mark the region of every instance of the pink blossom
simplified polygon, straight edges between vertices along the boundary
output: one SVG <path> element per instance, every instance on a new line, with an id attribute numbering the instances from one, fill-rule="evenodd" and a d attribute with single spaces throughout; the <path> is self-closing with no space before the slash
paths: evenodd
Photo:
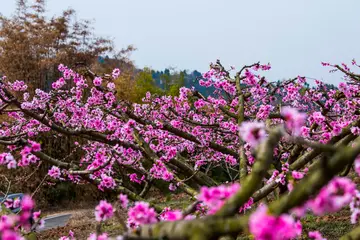
<path id="1" fill-rule="evenodd" d="M 260 122 L 243 122 L 240 127 L 239 131 L 240 131 L 241 138 L 248 143 L 251 147 L 255 147 L 260 143 L 266 138 L 265 126 L 264 123 Z"/>
<path id="2" fill-rule="evenodd" d="M 274 106 L 270 105 L 261 105 L 257 113 L 256 118 L 259 119 L 264 120 L 269 117 L 270 112 L 274 109 Z"/>
<path id="3" fill-rule="evenodd" d="M 115 88 L 115 83 L 111 82 L 110 81 L 107 85 L 107 88 L 110 90 L 114 90 Z"/>
<path id="4" fill-rule="evenodd" d="M 25 239 L 22 236 L 15 232 L 10 230 L 6 230 L 0 233 L 2 235 L 0 235 L 2 240 L 20 240 Z"/>
<path id="5" fill-rule="evenodd" d="M 356 193 L 356 185 L 349 179 L 345 177 L 336 177 L 320 190 L 320 193 L 313 199 L 308 201 L 308 205 L 316 215 L 320 215 L 324 214 L 339 211 L 343 207 L 350 203 L 352 199 Z"/>
<path id="6" fill-rule="evenodd" d="M 139 184 L 143 183 L 141 182 L 145 179 L 145 175 L 144 177 L 143 175 L 141 179 L 139 179 L 136 173 L 131 173 L 133 174 L 129 174 L 130 181 L 135 182 Z"/>
<path id="7" fill-rule="evenodd" d="M 27 195 L 26 195 L 22 198 L 21 203 L 21 207 L 22 211 L 28 211 L 32 210 L 35 205 L 31 197 Z"/>
<path id="8" fill-rule="evenodd" d="M 111 218 L 112 217 L 114 212 L 113 208 L 111 204 L 104 200 L 101 200 L 99 204 L 99 205 L 96 206 L 95 211 L 95 216 L 97 221 L 104 221 Z"/>
<path id="9" fill-rule="evenodd" d="M 2 203 L 4 204 L 7 209 L 8 207 L 8 209 L 13 207 L 13 199 L 7 199 Z"/>
<path id="10" fill-rule="evenodd" d="M 36 142 L 33 142 L 32 140 L 31 145 L 31 151 L 36 152 L 42 151 L 41 150 L 41 144 L 40 144 Z"/>
<path id="11" fill-rule="evenodd" d="M 102 78 L 101 77 L 97 77 L 93 80 L 93 84 L 96 86 L 100 86 L 102 82 Z"/>
<path id="12" fill-rule="evenodd" d="M 157 222 L 156 213 L 154 209 L 149 206 L 149 203 L 143 202 L 136 202 L 134 207 L 131 207 L 128 212 L 128 224 L 131 228 L 135 228 L 143 224 L 149 224 Z"/>
<path id="13" fill-rule="evenodd" d="M 72 230 L 70 230 L 68 236 L 63 236 L 58 240 L 75 240 L 74 233 Z"/>
<path id="14" fill-rule="evenodd" d="M 357 223 L 360 216 L 360 192 L 358 191 L 356 191 L 356 195 L 353 198 L 349 206 L 350 206 L 351 216 L 351 222 L 352 224 L 356 224 Z"/>
<path id="15" fill-rule="evenodd" d="M 97 233 L 92 233 L 88 238 L 87 240 L 107 240 L 109 239 L 107 233 L 103 233 L 100 235 L 95 234 Z"/>
<path id="16" fill-rule="evenodd" d="M 325 121 L 325 117 L 323 116 L 321 112 L 314 112 L 312 115 L 312 117 L 317 124 L 320 124 Z"/>
<path id="17" fill-rule="evenodd" d="M 360 128 L 358 127 L 351 127 L 351 132 L 355 135 L 360 135 Z"/>
<path id="18" fill-rule="evenodd" d="M 162 178 L 163 180 L 168 182 L 172 180 L 173 180 L 174 177 L 172 173 L 168 171 L 166 171 L 165 173 L 164 171 Z"/>
<path id="19" fill-rule="evenodd" d="M 236 165 L 237 163 L 236 157 L 235 159 L 234 157 L 230 155 L 226 155 L 225 161 L 231 165 Z"/>
<path id="20" fill-rule="evenodd" d="M 107 233 L 103 233 L 97 237 L 97 240 L 108 240 L 109 238 L 108 239 L 108 234 Z"/>
<path id="21" fill-rule="evenodd" d="M 303 178 L 304 177 L 304 173 L 303 173 L 296 171 L 292 171 L 292 177 L 297 180 L 299 180 Z"/>
<path id="22" fill-rule="evenodd" d="M 21 203 L 21 199 L 20 198 L 16 198 L 13 203 L 13 207 L 16 208 L 20 207 Z"/>
<path id="23" fill-rule="evenodd" d="M 48 171 L 48 175 L 56 179 L 59 179 L 61 175 L 61 172 L 59 168 L 55 166 L 51 166 L 53 167 Z"/>
<path id="24" fill-rule="evenodd" d="M 310 128 L 305 127 L 301 127 L 300 132 L 301 130 L 301 136 L 304 137 L 310 137 Z"/>
<path id="25" fill-rule="evenodd" d="M 171 210 L 170 208 L 166 208 L 163 213 L 160 214 L 160 219 L 163 221 L 174 221 L 182 219 L 182 212 L 179 210 Z"/>
<path id="26" fill-rule="evenodd" d="M 26 90 L 28 86 L 23 82 L 25 81 L 21 81 L 17 80 L 13 83 L 9 83 L 11 87 L 13 90 L 14 91 L 26 91 Z"/>
<path id="27" fill-rule="evenodd" d="M 298 112 L 297 109 L 290 107 L 286 106 L 281 109 L 281 114 L 284 118 L 286 127 L 295 135 L 299 135 L 301 133 L 301 129 L 304 125 L 306 120 L 306 114 Z"/>
<path id="28" fill-rule="evenodd" d="M 355 165 L 354 163 L 355 171 L 360 177 L 360 156 L 358 156 L 355 160 Z"/>
<path id="29" fill-rule="evenodd" d="M 172 173 L 170 172 L 169 172 L 164 163 L 159 160 L 158 159 L 150 170 L 150 174 L 155 178 L 158 179 L 162 179 L 166 181 L 171 181 L 173 178 L 174 177 Z"/>
<path id="30" fill-rule="evenodd" d="M 317 240 L 327 240 L 327 239 L 322 237 L 321 233 L 318 231 L 312 231 L 308 233 L 309 237 L 309 238 Z"/>
<path id="31" fill-rule="evenodd" d="M 17 164 L 15 160 L 11 160 L 13 161 L 9 161 L 7 165 L 8 170 L 9 169 L 13 169 L 16 168 Z"/>
<path id="32" fill-rule="evenodd" d="M 171 191 L 175 191 L 177 188 L 175 184 L 171 183 L 169 185 L 169 190 Z"/>
<path id="33" fill-rule="evenodd" d="M 227 185 L 222 185 L 215 187 L 203 187 L 200 189 L 200 193 L 197 197 L 199 201 L 202 201 L 204 205 L 208 208 L 208 214 L 213 214 L 215 213 L 222 207 L 226 200 L 236 193 L 240 188 L 240 184 L 236 183 L 231 185 L 225 186 Z M 248 202 L 244 204 L 239 211 L 244 211 L 250 208 L 253 203 L 253 199 L 251 197 Z"/>
<path id="34" fill-rule="evenodd" d="M 58 239 L 60 240 L 69 240 L 71 239 L 67 236 L 63 236 Z"/>
<path id="35" fill-rule="evenodd" d="M 99 189 L 102 190 L 104 189 L 102 188 L 113 189 L 116 185 L 115 181 L 112 177 L 105 175 L 107 174 L 101 174 L 101 181 L 99 185 Z"/>
<path id="36" fill-rule="evenodd" d="M 301 217 L 305 216 L 306 213 L 308 209 L 307 210 L 307 206 L 305 203 L 303 206 L 299 206 L 292 209 L 291 208 L 291 213 L 295 215 L 294 216 L 298 217 L 299 218 L 303 218 Z"/>
<path id="37" fill-rule="evenodd" d="M 255 239 L 260 240 L 289 240 L 301 236 L 302 229 L 300 221 L 297 222 L 289 215 L 284 214 L 277 217 L 269 215 L 267 212 L 267 207 L 262 204 L 250 217 L 249 222 L 249 226 L 250 232 L 254 235 Z"/>
<path id="38" fill-rule="evenodd" d="M 254 203 L 253 199 L 251 196 L 250 198 L 241 208 L 240 206 L 239 213 L 245 213 L 247 209 L 248 210 L 251 209 L 251 208 Z"/>
<path id="39" fill-rule="evenodd" d="M 63 64 L 59 64 L 58 66 L 58 70 L 61 72 L 63 72 L 67 69 L 66 68 Z"/>
<path id="40" fill-rule="evenodd" d="M 121 194 L 119 196 L 120 206 L 121 204 L 122 208 L 126 209 L 128 206 L 129 201 L 127 195 Z"/>
<path id="41" fill-rule="evenodd" d="M 33 214 L 33 218 L 36 222 L 37 221 L 40 219 L 41 211 L 36 211 L 38 212 L 34 212 Z"/>
<path id="42" fill-rule="evenodd" d="M 116 68 L 112 71 L 112 76 L 114 79 L 118 78 L 121 72 L 120 69 Z"/>

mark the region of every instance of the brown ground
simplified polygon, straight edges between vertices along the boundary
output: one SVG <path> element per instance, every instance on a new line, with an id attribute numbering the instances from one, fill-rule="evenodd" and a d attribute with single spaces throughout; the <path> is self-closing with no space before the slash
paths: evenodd
<path id="1" fill-rule="evenodd" d="M 67 226 L 42 232 L 37 235 L 38 239 L 43 240 L 56 240 L 63 236 L 67 236 L 71 229 L 75 234 L 77 240 L 87 239 L 90 234 L 96 231 L 96 223 L 94 214 L 94 210 L 97 203 L 87 203 L 87 205 L 69 204 L 66 209 L 49 209 L 43 213 L 44 216 L 49 216 L 57 214 L 66 214 L 71 212 L 72 216 Z M 334 214 L 325 215 L 321 217 L 317 217 L 310 214 L 305 217 L 302 221 L 304 234 L 302 239 L 308 239 L 307 232 L 317 230 L 321 232 L 328 240 L 337 239 L 354 228 L 354 226 L 350 222 L 350 214 L 349 209 L 344 209 Z M 173 208 L 184 208 L 190 203 L 187 197 L 181 194 L 178 195 L 156 196 L 151 197 L 147 200 L 156 202 L 163 207 L 170 206 Z M 122 227 L 116 217 L 106 222 L 102 225 L 102 229 L 107 232 L 113 237 L 120 235 L 122 232 Z M 243 235 L 237 239 L 243 240 L 250 239 L 249 236 Z M 126 212 L 119 212 L 121 216 L 125 216 Z M 360 178 L 355 181 L 360 183 Z"/>
<path id="2" fill-rule="evenodd" d="M 67 226 L 55 229 L 48 230 L 37 234 L 38 240 L 53 240 L 58 239 L 62 236 L 67 236 L 71 229 L 74 233 L 77 240 L 86 239 L 92 233 L 96 231 L 96 225 L 94 213 L 94 207 L 91 208 L 74 210 L 51 212 L 44 215 L 49 216 L 57 214 L 68 214 L 68 213 L 72 214 Z M 116 220 L 116 218 L 108 221 L 102 225 L 102 228 L 113 236 L 121 235 L 121 226 Z"/>

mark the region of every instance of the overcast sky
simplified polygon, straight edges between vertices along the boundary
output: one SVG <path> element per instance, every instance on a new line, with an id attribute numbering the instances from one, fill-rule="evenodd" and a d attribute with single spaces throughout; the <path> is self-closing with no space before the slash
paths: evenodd
<path id="1" fill-rule="evenodd" d="M 47 6 L 50 14 L 58 14 L 64 9 L 70 7 L 76 10 L 79 19 L 91 19 L 95 21 L 94 27 L 97 34 L 114 39 L 117 47 L 121 48 L 133 43 L 138 49 L 132 56 L 138 67 L 148 66 L 157 69 L 163 69 L 170 66 L 183 69 L 206 71 L 210 62 L 221 59 L 226 66 L 234 65 L 239 68 L 244 64 L 249 64 L 260 60 L 265 63 L 271 62 L 273 68 L 267 76 L 272 80 L 302 75 L 315 78 L 337 84 L 340 80 L 340 74 L 329 74 L 327 69 L 321 66 L 320 61 L 328 61 L 334 63 L 346 62 L 350 63 L 352 58 L 360 58 L 360 50 L 358 46 L 360 42 L 360 0 L 257 0 L 100 0 L 48 0 Z M 0 0 L 0 13 L 9 16 L 15 9 L 15 0 Z"/>

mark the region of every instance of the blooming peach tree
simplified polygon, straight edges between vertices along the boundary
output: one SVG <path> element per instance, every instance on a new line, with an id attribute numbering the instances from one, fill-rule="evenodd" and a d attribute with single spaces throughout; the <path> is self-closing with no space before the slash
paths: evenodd
<path id="1" fill-rule="evenodd" d="M 88 69 L 82 75 L 62 64 L 58 67 L 63 76 L 52 84 L 52 90 L 46 93 L 38 88 L 31 97 L 23 81 L 10 81 L 3 77 L 0 83 L 0 112 L 9 119 L 1 123 L 0 142 L 6 149 L 0 156 L 0 165 L 7 169 L 22 168 L 44 162 L 49 165 L 48 176 L 61 181 L 95 184 L 100 191 L 112 191 L 119 194 L 118 203 L 101 200 L 95 211 L 95 221 L 99 221 L 99 227 L 88 239 L 111 239 L 101 227 L 102 222 L 117 216 L 126 230 L 118 239 L 189 239 L 193 240 L 229 238 L 234 240 L 240 234 L 251 234 L 256 239 L 294 239 L 305 235 L 313 239 L 323 239 L 320 232 L 306 232 L 302 230 L 301 219 L 307 212 L 318 215 L 339 211 L 342 207 L 351 206 L 351 223 L 356 223 L 360 214 L 360 195 L 354 182 L 347 176 L 353 169 L 360 174 L 360 117 L 360 75 L 355 73 L 345 64 L 340 65 L 322 64 L 332 70 L 344 73 L 344 81 L 335 90 L 318 80 L 313 87 L 308 87 L 305 77 L 299 76 L 285 81 L 271 82 L 260 74 L 271 69 L 270 65 L 257 63 L 237 69 L 233 67 L 227 69 L 217 60 L 199 81 L 200 85 L 217 89 L 209 96 L 205 97 L 196 90 L 182 87 L 177 97 L 146 95 L 140 105 L 116 97 L 114 80 L 122 73 L 117 68 L 109 75 L 100 76 Z M 0 239 L 21 239 L 23 231 L 29 230 L 29 219 L 39 220 L 39 212 L 31 212 L 34 203 L 27 196 L 22 203 L 22 210 L 18 215 L 4 214 L 0 221 Z M 193 203 L 184 209 L 162 208 L 155 203 L 145 201 L 150 189 L 158 187 L 158 180 L 166 183 L 169 191 L 185 193 Z M 62 159 L 45 153 L 48 146 L 38 141 L 46 132 L 56 136 L 75 137 L 68 157 Z M 345 234 L 344 239 L 356 239 L 360 237 L 360 228 Z M 226 175 L 220 180 L 212 177 L 214 171 L 222 171 Z M 127 211 L 126 220 L 117 214 L 120 208 Z M 76 150 L 83 155 L 75 160 L 72 155 Z M 60 239 L 75 239 L 73 232 Z M 353 60 L 352 67 L 357 68 L 357 63 Z M 273 200 L 264 202 L 264 198 Z"/>

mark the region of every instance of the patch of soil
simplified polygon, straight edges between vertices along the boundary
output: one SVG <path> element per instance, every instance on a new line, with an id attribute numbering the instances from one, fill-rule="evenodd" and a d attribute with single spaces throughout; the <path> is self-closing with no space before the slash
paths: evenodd
<path id="1" fill-rule="evenodd" d="M 62 236 L 68 236 L 70 230 L 74 231 L 76 239 L 86 239 L 91 233 L 95 231 L 96 224 L 94 214 L 94 207 L 89 209 L 74 210 L 66 211 L 55 211 L 50 214 L 45 214 L 45 216 L 49 216 L 59 214 L 72 214 L 72 215 L 68 223 L 65 227 L 55 228 L 57 229 L 51 229 L 37 234 L 38 239 L 43 239 L 43 240 L 47 239 L 51 240 L 52 239 L 58 239 Z"/>

